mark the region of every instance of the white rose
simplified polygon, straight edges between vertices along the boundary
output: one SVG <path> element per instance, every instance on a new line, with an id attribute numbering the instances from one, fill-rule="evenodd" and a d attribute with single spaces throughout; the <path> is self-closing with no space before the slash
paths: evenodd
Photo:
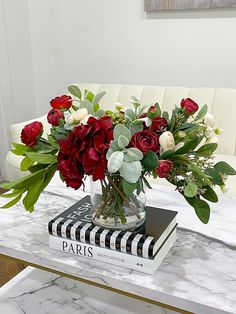
<path id="1" fill-rule="evenodd" d="M 71 116 L 73 120 L 75 120 L 79 121 L 84 119 L 88 114 L 88 112 L 86 108 L 83 108 L 79 109 L 77 111 L 73 112 Z"/>
<path id="2" fill-rule="evenodd" d="M 160 145 L 164 152 L 170 150 L 174 150 L 175 146 L 175 143 L 174 138 L 171 132 L 169 131 L 165 131 L 164 134 L 163 132 L 159 138 L 159 141 Z"/>
<path id="3" fill-rule="evenodd" d="M 206 127 L 210 127 L 213 128 L 215 123 L 214 118 L 214 116 L 212 114 L 208 113 L 207 113 L 204 118 L 203 121 L 203 122 Z"/>

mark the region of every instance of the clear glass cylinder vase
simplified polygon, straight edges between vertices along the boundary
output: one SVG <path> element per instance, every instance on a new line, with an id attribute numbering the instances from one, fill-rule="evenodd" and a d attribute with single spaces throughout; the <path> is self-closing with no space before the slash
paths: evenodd
<path id="1" fill-rule="evenodd" d="M 96 181 L 90 180 L 91 184 L 91 194 L 92 216 L 92 222 L 96 225 L 109 229 L 118 230 L 133 230 L 144 224 L 146 218 L 145 207 L 146 200 L 145 187 L 137 185 L 134 189 L 126 186 L 120 175 L 114 174 L 116 175 L 106 175 L 105 179 Z M 130 189 L 128 191 L 124 189 Z"/>

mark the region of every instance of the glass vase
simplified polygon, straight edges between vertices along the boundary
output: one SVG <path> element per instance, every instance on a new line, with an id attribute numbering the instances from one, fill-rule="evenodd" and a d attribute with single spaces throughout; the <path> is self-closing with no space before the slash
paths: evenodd
<path id="1" fill-rule="evenodd" d="M 146 215 L 145 210 L 146 197 L 145 192 L 145 186 L 138 187 L 129 193 L 124 190 L 126 187 L 121 176 L 115 174 L 113 175 L 106 175 L 105 180 L 93 181 L 91 177 L 91 194 L 92 216 L 92 222 L 96 225 L 109 229 L 118 230 L 135 230 L 145 222 Z"/>

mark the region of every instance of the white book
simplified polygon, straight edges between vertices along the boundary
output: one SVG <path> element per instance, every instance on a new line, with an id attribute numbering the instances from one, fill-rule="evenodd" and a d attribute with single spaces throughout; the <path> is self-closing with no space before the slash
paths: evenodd
<path id="1" fill-rule="evenodd" d="M 160 265 L 163 260 L 168 253 L 175 242 L 177 238 L 176 233 L 176 227 L 168 236 L 159 249 L 155 255 L 154 259 L 149 259 L 132 255 L 90 244 L 71 240 L 49 235 L 49 246 L 53 249 L 75 255 L 79 257 L 83 257 L 127 268 L 143 272 L 149 274 L 154 274 L 157 269 Z"/>

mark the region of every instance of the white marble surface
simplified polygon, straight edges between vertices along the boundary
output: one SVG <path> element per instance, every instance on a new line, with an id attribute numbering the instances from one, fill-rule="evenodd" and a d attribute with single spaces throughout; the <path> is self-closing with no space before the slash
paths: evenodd
<path id="1" fill-rule="evenodd" d="M 148 204 L 178 210 L 178 220 L 180 228 L 178 232 L 178 240 L 156 273 L 152 276 L 110 265 L 53 251 L 48 246 L 47 224 L 50 219 L 86 194 L 82 191 L 75 191 L 65 188 L 57 177 L 47 189 L 40 198 L 33 214 L 25 213 L 20 203 L 13 208 L 0 211 L 0 253 L 11 256 L 54 269 L 105 285 L 138 295 L 196 313 L 236 313 L 236 198 L 229 198 L 222 196 L 219 203 L 212 205 L 211 222 L 205 226 L 199 222 L 192 208 L 188 206 L 179 194 L 166 187 L 156 185 L 153 190 L 148 191 Z M 6 200 L 0 199 L 0 206 Z"/>
<path id="2" fill-rule="evenodd" d="M 170 314 L 178 313 L 158 306 L 131 298 L 109 291 L 70 279 L 37 269 L 28 266 L 26 269 L 0 289 L 0 313 L 5 314 L 68 314 L 76 314 L 74 313 L 84 314 Z"/>

